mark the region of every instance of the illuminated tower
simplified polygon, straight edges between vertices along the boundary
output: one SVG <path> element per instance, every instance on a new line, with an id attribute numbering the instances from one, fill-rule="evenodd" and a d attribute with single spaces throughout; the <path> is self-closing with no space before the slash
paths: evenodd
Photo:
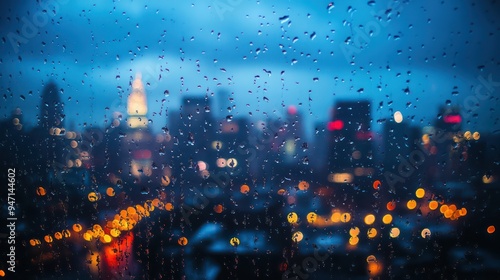
<path id="1" fill-rule="evenodd" d="M 143 128 L 147 127 L 147 119 L 146 115 L 148 110 L 146 96 L 140 73 L 138 73 L 135 78 L 132 84 L 132 90 L 128 98 L 127 111 L 129 116 L 128 117 L 127 123 L 130 128 Z"/>
<path id="2" fill-rule="evenodd" d="M 130 152 L 130 158 L 123 162 L 128 165 L 123 168 L 128 171 L 137 179 L 137 183 L 142 184 L 143 182 L 140 178 L 149 177 L 152 175 L 152 159 L 153 137 L 147 126 L 148 122 L 146 115 L 147 113 L 147 102 L 144 87 L 141 78 L 141 74 L 138 73 L 133 82 L 131 92 L 128 98 L 127 109 L 128 116 L 127 121 L 128 131 L 127 131 L 124 143 L 124 149 Z"/>

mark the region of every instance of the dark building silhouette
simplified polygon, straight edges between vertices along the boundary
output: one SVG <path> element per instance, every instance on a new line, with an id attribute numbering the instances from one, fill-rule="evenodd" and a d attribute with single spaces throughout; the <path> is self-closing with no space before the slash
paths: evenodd
<path id="1" fill-rule="evenodd" d="M 50 81 L 44 88 L 41 96 L 42 100 L 40 108 L 40 127 L 48 131 L 52 128 L 63 128 L 64 114 L 64 105 L 61 101 L 59 94 L 59 91 L 54 81 Z"/>
<path id="2" fill-rule="evenodd" d="M 189 97 L 183 97 L 181 107 L 179 111 L 170 114 L 169 120 L 170 132 L 176 145 L 175 152 L 174 174 L 179 174 L 184 172 L 189 169 L 196 172 L 200 171 L 197 162 L 202 161 L 206 163 L 210 161 L 211 148 L 211 144 L 215 139 L 215 132 L 216 126 L 212 115 L 210 98 L 205 97 L 191 96 Z"/>
<path id="3" fill-rule="evenodd" d="M 460 171 L 465 169 L 464 163 L 461 159 L 465 147 L 460 143 L 464 132 L 461 132 L 462 118 L 458 107 L 444 106 L 439 107 L 438 117 L 435 122 L 434 126 L 436 135 L 442 135 L 435 141 L 435 156 L 437 165 L 435 167 L 436 174 L 436 179 L 443 182 L 448 181 L 455 181 L 463 179 Z"/>
<path id="4" fill-rule="evenodd" d="M 59 91 L 55 82 L 51 81 L 44 87 L 41 95 L 41 99 L 39 118 L 39 126 L 31 131 L 30 139 L 35 143 L 29 147 L 33 150 L 29 152 L 34 156 L 30 165 L 34 169 L 32 175 L 38 179 L 34 180 L 42 181 L 46 179 L 51 183 L 58 174 L 58 170 L 61 170 L 65 165 L 65 153 L 63 152 L 65 147 L 64 138 L 65 134 L 64 121 L 64 107 L 59 95 Z"/>
<path id="5" fill-rule="evenodd" d="M 316 174 L 318 174 L 322 181 L 326 181 L 326 176 L 328 169 L 327 163 L 328 159 L 328 151 L 329 147 L 328 143 L 329 131 L 327 128 L 327 122 L 320 121 L 314 124 L 314 133 L 312 136 L 312 142 L 310 146 L 311 160 L 312 167 Z"/>
<path id="6" fill-rule="evenodd" d="M 329 181 L 337 183 L 346 183 L 354 181 L 354 177 L 364 177 L 372 175 L 373 171 L 372 131 L 370 127 L 371 117 L 371 105 L 369 101 L 342 101 L 335 104 L 331 121 L 326 125 L 329 132 L 328 143 L 329 148 L 328 155 L 328 164 L 330 173 Z"/>

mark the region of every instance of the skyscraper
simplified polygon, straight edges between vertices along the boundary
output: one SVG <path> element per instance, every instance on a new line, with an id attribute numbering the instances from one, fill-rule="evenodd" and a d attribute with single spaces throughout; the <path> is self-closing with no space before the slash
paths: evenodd
<path id="1" fill-rule="evenodd" d="M 52 80 L 44 88 L 41 98 L 42 98 L 42 101 L 40 109 L 40 125 L 44 130 L 48 132 L 52 128 L 62 128 L 63 126 L 64 115 L 63 111 L 64 105 L 60 99 L 59 92 L 56 85 Z"/>
<path id="2" fill-rule="evenodd" d="M 146 115 L 148 111 L 147 102 L 144 86 L 141 79 L 142 78 L 140 73 L 138 73 L 133 81 L 132 86 L 131 92 L 128 98 L 127 109 L 128 116 L 127 121 L 128 126 L 132 128 L 146 128 L 148 123 Z"/>
<path id="3" fill-rule="evenodd" d="M 124 149 L 129 152 L 129 157 L 126 161 L 128 172 L 134 176 L 139 184 L 143 183 L 142 179 L 152 176 L 152 145 L 154 140 L 152 134 L 148 128 L 148 119 L 146 115 L 148 111 L 145 89 L 142 80 L 141 74 L 137 74 L 131 85 L 132 87 L 131 92 L 128 98 L 127 109 L 127 122 L 128 128 L 123 146 Z"/>
<path id="4" fill-rule="evenodd" d="M 329 132 L 329 149 L 328 156 L 330 173 L 329 181 L 337 183 L 348 183 L 353 181 L 355 177 L 360 177 L 372 175 L 373 171 L 372 134 L 370 126 L 371 118 L 370 105 L 370 101 L 342 101 L 335 104 L 331 121 L 326 125 Z"/>

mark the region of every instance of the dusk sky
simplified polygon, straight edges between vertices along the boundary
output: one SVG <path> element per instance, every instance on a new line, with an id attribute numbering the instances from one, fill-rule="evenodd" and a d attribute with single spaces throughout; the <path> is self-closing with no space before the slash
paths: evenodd
<path id="1" fill-rule="evenodd" d="M 235 117 L 252 115 L 254 120 L 284 116 L 284 106 L 296 105 L 305 117 L 310 133 L 315 122 L 328 120 L 330 109 L 336 101 L 347 99 L 370 99 L 372 103 L 372 128 L 379 130 L 381 126 L 377 120 L 391 117 L 394 111 L 401 111 L 406 121 L 421 126 L 433 123 L 438 113 L 438 106 L 449 103 L 472 112 L 465 117 L 463 128 L 491 132 L 500 129 L 499 102 L 500 71 L 498 50 L 500 45 L 500 3 L 496 1 L 325 1 L 254 1 L 232 0 L 202 1 L 49 1 L 4 1 L 1 14 L 0 75 L 2 98 L 0 118 L 7 118 L 15 107 L 22 107 L 26 127 L 36 126 L 43 86 L 51 80 L 58 84 L 65 105 L 66 125 L 73 123 L 78 130 L 85 123 L 103 127 L 113 111 L 124 111 L 132 79 L 139 71 L 145 81 L 149 108 L 148 116 L 153 122 L 153 129 L 157 131 L 167 123 L 166 115 L 179 109 L 182 95 L 207 95 L 213 99 L 213 110 L 219 118 L 232 113 Z M 235 111 L 219 110 L 216 95 L 222 89 L 233 93 Z"/>

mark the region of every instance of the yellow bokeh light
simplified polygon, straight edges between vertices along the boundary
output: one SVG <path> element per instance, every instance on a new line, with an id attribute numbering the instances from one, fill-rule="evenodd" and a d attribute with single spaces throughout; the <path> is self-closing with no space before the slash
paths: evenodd
<path id="1" fill-rule="evenodd" d="M 110 230 L 110 234 L 111 236 L 116 238 L 116 237 L 120 236 L 121 232 L 119 229 L 114 228 Z"/>
<path id="2" fill-rule="evenodd" d="M 471 140 L 472 135 L 470 131 L 466 131 L 463 136 L 465 136 L 463 137 L 467 140 Z"/>
<path id="3" fill-rule="evenodd" d="M 394 114 L 394 121 L 397 123 L 401 123 L 403 120 L 403 116 L 401 112 L 400 111 L 396 111 Z"/>
<path id="4" fill-rule="evenodd" d="M 112 187 L 108 187 L 106 190 L 106 194 L 111 197 L 115 196 L 115 192 L 113 188 Z"/>
<path id="5" fill-rule="evenodd" d="M 160 203 L 162 203 L 158 198 L 154 198 L 152 202 L 152 203 L 154 207 L 159 208 L 160 206 L 164 206 Z M 134 208 L 134 212 L 135 214 L 135 210 Z"/>
<path id="6" fill-rule="evenodd" d="M 392 238 L 396 238 L 400 235 L 400 231 L 399 228 L 395 227 L 391 229 L 390 232 L 390 237 Z"/>
<path id="7" fill-rule="evenodd" d="M 370 277 L 377 276 L 382 272 L 382 265 L 378 262 L 374 261 L 376 262 L 369 262 L 368 265 L 367 269 L 370 276 Z"/>
<path id="8" fill-rule="evenodd" d="M 422 137 L 422 143 L 425 145 L 429 144 L 430 140 L 430 138 L 428 134 L 424 134 Z"/>
<path id="9" fill-rule="evenodd" d="M 301 181 L 298 185 L 299 190 L 305 191 L 308 190 L 309 186 L 309 183 L 305 181 Z"/>
<path id="10" fill-rule="evenodd" d="M 369 214 L 365 216 L 364 220 L 365 224 L 370 225 L 372 225 L 375 221 L 375 216 L 373 214 Z"/>
<path id="11" fill-rule="evenodd" d="M 56 232 L 54 235 L 55 239 L 59 240 L 62 239 L 62 233 L 60 232 Z"/>
<path id="12" fill-rule="evenodd" d="M 220 141 L 212 141 L 211 146 L 214 150 L 218 150 L 222 149 L 223 143 Z"/>
<path id="13" fill-rule="evenodd" d="M 352 236 L 358 236 L 360 231 L 361 230 L 357 227 L 354 227 L 350 229 L 349 234 Z"/>
<path id="14" fill-rule="evenodd" d="M 288 222 L 292 224 L 297 222 L 298 218 L 298 215 L 294 212 L 290 212 L 287 216 L 287 218 Z"/>
<path id="15" fill-rule="evenodd" d="M 292 240 L 295 242 L 299 242 L 303 239 L 303 235 L 302 232 L 298 231 L 292 234 Z"/>
<path id="16" fill-rule="evenodd" d="M 353 175 L 350 173 L 331 173 L 333 174 L 329 174 L 328 179 L 329 182 L 340 183 L 351 183 L 353 180 Z"/>
<path id="17" fill-rule="evenodd" d="M 351 236 L 349 239 L 349 244 L 353 246 L 357 245 L 359 242 L 359 237 L 355 236 Z"/>
<path id="18" fill-rule="evenodd" d="M 465 208 L 461 208 L 459 211 L 458 209 L 460 216 L 466 216 L 467 214 L 467 209 Z"/>
<path id="19" fill-rule="evenodd" d="M 84 240 L 89 241 L 91 241 L 93 239 L 93 235 L 92 231 L 88 230 L 83 234 L 83 236 Z"/>
<path id="20" fill-rule="evenodd" d="M 445 218 L 451 218 L 454 212 L 455 211 L 452 211 L 449 207 L 444 213 Z"/>
<path id="21" fill-rule="evenodd" d="M 314 223 L 317 219 L 317 214 L 313 212 L 311 212 L 307 214 L 307 218 L 306 216 L 308 222 L 310 223 Z"/>
<path id="22" fill-rule="evenodd" d="M 422 239 L 423 238 L 427 238 L 431 236 L 431 232 L 428 228 L 424 228 L 421 232 Z"/>
<path id="23" fill-rule="evenodd" d="M 164 186 L 168 186 L 170 184 L 170 180 L 169 176 L 165 175 L 161 177 L 161 185 Z"/>
<path id="24" fill-rule="evenodd" d="M 227 166 L 227 164 L 226 159 L 222 158 L 218 158 L 216 162 L 216 164 L 219 168 L 223 168 Z"/>
<path id="25" fill-rule="evenodd" d="M 409 200 L 407 203 L 407 207 L 410 211 L 411 210 L 415 209 L 417 205 L 416 201 L 412 199 L 413 200 Z"/>
<path id="26" fill-rule="evenodd" d="M 435 210 L 437 209 L 439 205 L 437 201 L 433 200 L 429 202 L 429 209 L 431 210 Z"/>
<path id="27" fill-rule="evenodd" d="M 415 193 L 416 197 L 419 198 L 423 198 L 425 195 L 425 190 L 422 188 L 418 188 Z"/>
<path id="28" fill-rule="evenodd" d="M 52 236 L 48 235 L 47 234 L 44 238 L 45 242 L 50 243 L 54 240 L 53 239 Z"/>
<path id="29" fill-rule="evenodd" d="M 129 215 L 136 214 L 137 212 L 136 208 L 132 207 L 128 207 L 126 211 L 127 214 Z"/>
<path id="30" fill-rule="evenodd" d="M 186 246 L 188 243 L 188 239 L 185 237 L 180 237 L 178 240 L 178 244 L 182 246 Z"/>
<path id="31" fill-rule="evenodd" d="M 351 219 L 351 214 L 346 212 L 347 213 L 342 213 L 341 217 L 341 221 L 344 223 L 346 223 L 350 221 Z"/>
<path id="32" fill-rule="evenodd" d="M 100 199 L 100 194 L 95 192 L 90 192 L 88 195 L 88 199 L 90 202 L 94 202 Z"/>
<path id="33" fill-rule="evenodd" d="M 146 215 L 148 215 L 147 213 L 150 212 L 154 211 L 155 208 L 154 205 L 153 205 L 151 200 L 147 200 L 144 204 L 144 209 L 146 209 L 146 213 Z"/>
<path id="34" fill-rule="evenodd" d="M 229 158 L 226 163 L 226 166 L 230 168 L 234 168 L 238 165 L 238 161 L 234 158 Z"/>
<path id="35" fill-rule="evenodd" d="M 336 211 L 331 215 L 331 219 L 333 223 L 337 223 L 341 221 L 341 216 L 342 214 L 340 212 Z"/>
<path id="36" fill-rule="evenodd" d="M 165 206 L 165 210 L 170 211 L 171 211 L 175 208 L 174 207 L 172 203 L 166 203 Z"/>
<path id="37" fill-rule="evenodd" d="M 82 230 L 82 226 L 79 224 L 77 223 L 72 226 L 73 231 L 77 232 L 77 233 L 81 231 Z"/>
<path id="38" fill-rule="evenodd" d="M 377 229 L 373 228 L 369 228 L 367 232 L 368 239 L 369 238 L 371 239 L 376 237 L 378 233 Z"/>
<path id="39" fill-rule="evenodd" d="M 472 136 L 473 139 L 475 140 L 479 140 L 480 138 L 480 136 L 479 132 L 474 132 Z"/>
<path id="40" fill-rule="evenodd" d="M 112 241 L 112 237 L 110 235 L 106 234 L 105 233 L 102 237 L 101 235 L 100 241 L 104 243 L 110 243 Z"/>
<path id="41" fill-rule="evenodd" d="M 250 191 L 250 187 L 248 185 L 244 184 L 240 187 L 240 192 L 244 194 L 246 194 Z"/>
<path id="42" fill-rule="evenodd" d="M 391 214 L 385 214 L 382 219 L 382 222 L 385 224 L 390 224 L 392 222 L 393 218 Z"/>
<path id="43" fill-rule="evenodd" d="M 240 244 L 240 240 L 236 237 L 234 237 L 230 239 L 230 244 L 235 247 L 239 245 Z"/>
<path id="44" fill-rule="evenodd" d="M 490 175 L 483 175 L 482 180 L 484 184 L 489 184 L 493 182 L 494 182 L 494 176 Z"/>

